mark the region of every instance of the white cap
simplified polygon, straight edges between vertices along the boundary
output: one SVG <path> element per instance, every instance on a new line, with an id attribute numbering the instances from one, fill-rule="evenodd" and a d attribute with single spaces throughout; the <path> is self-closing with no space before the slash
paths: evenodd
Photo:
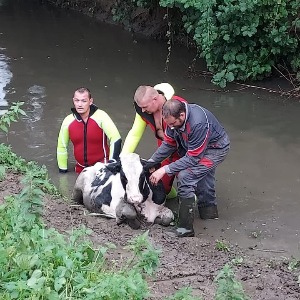
<path id="1" fill-rule="evenodd" d="M 161 83 L 156 85 L 155 84 L 154 89 L 161 91 L 164 95 L 167 100 L 170 100 L 173 96 L 175 93 L 174 88 L 168 83 Z"/>

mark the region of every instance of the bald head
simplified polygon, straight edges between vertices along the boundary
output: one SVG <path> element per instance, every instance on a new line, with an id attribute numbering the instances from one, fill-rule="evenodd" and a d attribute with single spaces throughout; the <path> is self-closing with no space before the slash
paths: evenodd
<path id="1" fill-rule="evenodd" d="M 140 106 L 149 102 L 158 95 L 158 93 L 153 87 L 144 85 L 143 86 L 139 86 L 136 91 L 134 97 L 134 101 Z"/>

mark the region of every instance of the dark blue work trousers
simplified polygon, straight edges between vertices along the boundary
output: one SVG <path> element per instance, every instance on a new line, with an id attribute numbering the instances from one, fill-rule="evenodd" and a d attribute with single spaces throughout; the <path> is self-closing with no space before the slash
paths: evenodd
<path id="1" fill-rule="evenodd" d="M 215 174 L 216 168 L 220 163 L 224 161 L 228 153 L 230 146 L 228 146 L 221 149 L 207 149 L 204 154 L 205 161 L 212 162 L 209 164 L 203 164 L 199 163 L 199 165 L 182 170 L 177 175 L 178 197 L 189 198 L 196 196 L 198 199 L 198 206 L 211 206 L 217 204 L 216 200 L 215 183 Z"/>

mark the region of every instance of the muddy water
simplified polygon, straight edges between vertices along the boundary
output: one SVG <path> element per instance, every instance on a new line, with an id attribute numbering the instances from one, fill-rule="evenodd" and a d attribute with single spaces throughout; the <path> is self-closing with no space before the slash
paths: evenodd
<path id="1" fill-rule="evenodd" d="M 12 102 L 23 101 L 27 116 L 11 126 L 8 137 L 0 134 L 0 142 L 8 142 L 16 153 L 29 160 L 34 160 L 47 166 L 51 178 L 68 198 L 76 177 L 73 171 L 63 175 L 58 173 L 56 163 L 56 147 L 57 135 L 63 118 L 70 112 L 72 93 L 78 86 L 86 86 L 91 89 L 96 104 L 110 114 L 124 138 L 130 128 L 134 115 L 132 104 L 132 97 L 136 87 L 141 84 L 155 84 L 159 82 L 167 81 L 173 84 L 178 94 L 190 101 L 201 104 L 211 110 L 222 122 L 230 134 L 232 145 L 229 157 L 217 170 L 217 191 L 219 199 L 220 220 L 210 221 L 196 221 L 196 234 L 215 239 L 225 239 L 231 243 L 253 248 L 256 253 L 286 256 L 300 256 L 299 230 L 300 226 L 300 173 L 299 169 L 300 153 L 299 121 L 300 105 L 297 101 L 285 100 L 273 94 L 251 90 L 224 92 L 214 92 L 209 78 L 188 78 L 186 71 L 195 54 L 180 47 L 173 47 L 168 72 L 164 72 L 167 53 L 167 44 L 137 37 L 114 26 L 102 24 L 76 13 L 57 10 L 26 1 L 26 6 L 17 0 L 0 0 L 0 113 L 3 113 Z M 148 158 L 155 148 L 155 141 L 148 130 L 137 150 L 142 157 Z M 70 154 L 70 169 L 75 161 Z M 277 86 L 280 82 L 269 82 L 270 86 Z"/>

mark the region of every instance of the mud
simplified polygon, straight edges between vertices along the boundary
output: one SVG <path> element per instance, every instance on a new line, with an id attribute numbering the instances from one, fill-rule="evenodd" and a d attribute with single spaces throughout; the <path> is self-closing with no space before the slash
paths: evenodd
<path id="1" fill-rule="evenodd" d="M 92 230 L 90 238 L 95 245 L 102 245 L 108 242 L 113 243 L 121 250 L 117 253 L 122 256 L 122 250 L 129 240 L 147 230 L 151 241 L 155 247 L 161 249 L 160 265 L 154 278 L 149 281 L 151 295 L 149 299 L 164 299 L 172 294 L 182 287 L 192 287 L 194 296 L 200 296 L 205 300 L 214 299 L 216 287 L 213 280 L 223 266 L 234 258 L 243 258 L 243 263 L 234 267 L 237 279 L 241 282 L 246 293 L 251 299 L 281 299 L 289 300 L 300 298 L 300 289 L 297 280 L 299 270 L 289 271 L 288 266 L 288 261 L 284 259 L 245 254 L 245 250 L 235 246 L 228 246 L 230 251 L 221 251 L 216 249 L 216 243 L 200 237 L 176 239 L 169 238 L 165 233 L 167 228 L 156 225 L 134 231 L 126 225 L 117 226 L 114 220 L 87 215 L 87 211 L 83 207 L 74 206 L 62 199 L 55 199 L 45 196 L 44 220 L 47 226 L 56 228 L 59 232 L 67 234 L 67 231 L 84 225 Z M 21 192 L 20 177 L 16 174 L 7 174 L 6 178 L 0 181 L 0 203 L 6 195 Z"/>
<path id="2" fill-rule="evenodd" d="M 183 17 L 178 9 L 174 8 L 172 10 L 156 5 L 149 7 L 138 7 L 134 4 L 128 6 L 128 2 L 105 0 L 79 0 L 75 2 L 64 0 L 44 0 L 44 2 L 66 10 L 68 9 L 73 10 L 93 18 L 101 22 L 116 25 L 134 34 L 140 35 L 151 38 L 162 40 L 167 40 L 170 38 L 174 42 L 195 48 L 195 44 L 186 32 L 182 24 L 177 22 Z M 170 32 L 170 28 L 168 22 L 173 21 L 174 24 L 176 19 L 176 25 L 172 25 L 172 33 Z"/>

